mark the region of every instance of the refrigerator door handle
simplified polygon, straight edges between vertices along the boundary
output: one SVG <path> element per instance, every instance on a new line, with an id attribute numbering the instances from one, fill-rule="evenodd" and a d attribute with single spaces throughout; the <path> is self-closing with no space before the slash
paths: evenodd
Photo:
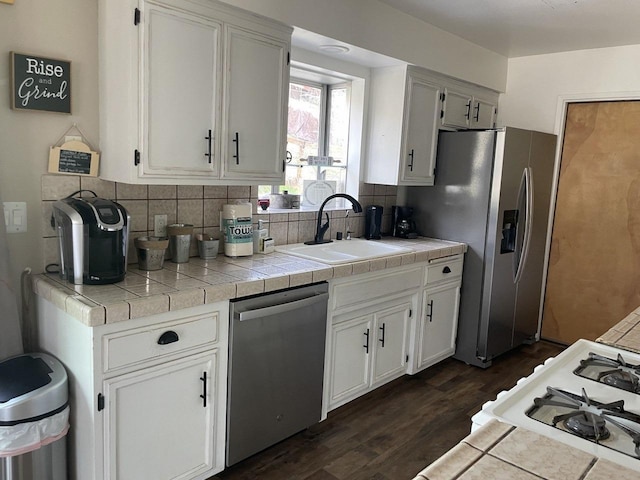
<path id="1" fill-rule="evenodd" d="M 533 227 L 534 196 L 533 193 L 533 176 L 531 167 L 526 167 L 523 173 L 523 182 L 521 185 L 521 189 L 523 185 L 526 190 L 525 219 L 524 231 L 522 248 L 516 271 L 514 277 L 514 283 L 518 283 L 522 276 L 528 255 L 531 239 Z"/>

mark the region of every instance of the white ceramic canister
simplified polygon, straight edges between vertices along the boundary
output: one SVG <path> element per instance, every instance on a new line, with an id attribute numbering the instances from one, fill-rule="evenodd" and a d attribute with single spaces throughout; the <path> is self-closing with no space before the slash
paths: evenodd
<path id="1" fill-rule="evenodd" d="M 253 254 L 252 203 L 244 203 L 242 204 L 231 204 L 223 205 L 220 215 L 220 228 L 224 235 L 224 241 L 225 255 L 230 257 L 249 256 Z"/>

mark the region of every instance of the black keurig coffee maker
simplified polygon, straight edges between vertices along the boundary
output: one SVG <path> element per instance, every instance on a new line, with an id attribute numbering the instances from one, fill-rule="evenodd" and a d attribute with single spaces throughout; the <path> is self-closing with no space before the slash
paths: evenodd
<path id="1" fill-rule="evenodd" d="M 393 236 L 403 238 L 417 238 L 417 234 L 415 221 L 412 219 L 413 211 L 413 207 L 397 206 L 392 206 L 392 214 Z"/>
<path id="2" fill-rule="evenodd" d="M 126 264 L 130 215 L 121 205 L 110 200 L 99 198 L 76 198 L 71 196 L 53 203 L 53 207 L 56 229 L 59 237 L 60 271 L 61 277 L 74 284 L 107 284 L 121 281 L 126 273 Z"/>
<path id="3" fill-rule="evenodd" d="M 365 239 L 381 239 L 381 227 L 382 221 L 383 207 L 379 205 L 368 205 L 365 210 Z"/>

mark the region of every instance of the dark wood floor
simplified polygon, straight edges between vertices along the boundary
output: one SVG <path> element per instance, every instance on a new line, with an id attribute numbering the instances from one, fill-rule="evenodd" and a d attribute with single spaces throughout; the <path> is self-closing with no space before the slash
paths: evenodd
<path id="1" fill-rule="evenodd" d="M 421 470 L 456 444 L 470 432 L 470 418 L 486 401 L 495 399 L 497 393 L 514 385 L 519 378 L 529 374 L 533 368 L 547 358 L 558 354 L 563 348 L 545 341 L 522 347 L 495 360 L 491 368 L 484 370 L 450 359 L 413 376 L 404 376 L 330 413 L 328 419 L 224 471 L 210 480 L 304 480 L 410 480 Z"/>

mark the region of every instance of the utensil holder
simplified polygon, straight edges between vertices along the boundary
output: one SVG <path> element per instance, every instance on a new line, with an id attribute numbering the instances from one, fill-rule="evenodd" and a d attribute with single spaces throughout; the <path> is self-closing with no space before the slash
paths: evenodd
<path id="1" fill-rule="evenodd" d="M 139 237 L 134 239 L 134 244 L 137 250 L 138 264 L 140 270 L 150 271 L 159 270 L 163 268 L 164 259 L 167 248 L 169 244 L 169 240 L 165 237 L 148 237 Z"/>
<path id="2" fill-rule="evenodd" d="M 198 250 L 200 258 L 205 259 L 212 259 L 217 257 L 219 246 L 219 240 L 215 239 L 211 236 L 207 234 L 197 234 L 196 237 L 198 244 Z"/>
<path id="3" fill-rule="evenodd" d="M 169 248 L 172 262 L 177 263 L 185 263 L 189 261 L 189 255 L 191 242 L 193 231 L 193 225 L 187 224 L 172 224 L 167 227 L 167 232 L 169 239 Z"/>

